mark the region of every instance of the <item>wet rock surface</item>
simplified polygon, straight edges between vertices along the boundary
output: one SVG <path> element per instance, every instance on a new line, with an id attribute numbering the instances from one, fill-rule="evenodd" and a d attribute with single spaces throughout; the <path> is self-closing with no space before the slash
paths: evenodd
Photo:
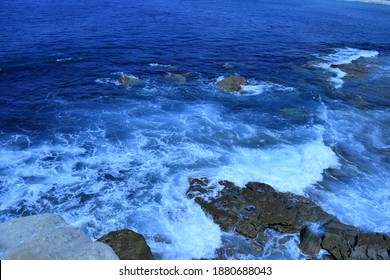
<path id="1" fill-rule="evenodd" d="M 230 92 L 235 92 L 244 93 L 244 92 L 241 86 L 249 84 L 247 80 L 243 77 L 239 76 L 230 76 L 232 77 L 225 78 L 221 80 L 216 83 L 217 86 L 225 91 Z"/>
<path id="2" fill-rule="evenodd" d="M 229 232 L 234 231 L 250 240 L 254 240 L 260 244 L 264 244 L 264 230 L 271 228 L 283 233 L 300 233 L 300 250 L 309 257 L 315 257 L 321 249 L 328 251 L 331 257 L 335 259 L 390 259 L 390 237 L 386 235 L 377 233 L 364 233 L 355 227 L 341 223 L 336 217 L 325 212 L 317 205 L 305 197 L 289 193 L 280 193 L 267 184 L 255 182 L 247 183 L 244 188 L 240 188 L 228 181 L 220 181 L 217 185 L 210 184 L 207 178 L 189 179 L 190 186 L 187 193 L 188 197 L 193 199 L 201 206 L 203 210 L 211 216 L 215 223 L 219 224 L 222 230 Z"/>
<path id="3" fill-rule="evenodd" d="M 127 229 L 121 229 L 123 230 L 114 231 L 107 234 L 97 240 L 108 245 L 111 247 L 121 260 L 150 260 L 154 259 L 150 248 L 147 244 L 144 237 L 140 234 L 134 231 Z"/>

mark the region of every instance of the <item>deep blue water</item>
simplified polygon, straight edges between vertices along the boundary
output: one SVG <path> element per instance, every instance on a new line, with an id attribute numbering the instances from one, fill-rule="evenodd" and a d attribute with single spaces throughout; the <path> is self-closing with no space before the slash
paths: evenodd
<path id="1" fill-rule="evenodd" d="M 27 215 L 50 212 L 60 214 L 69 222 L 80 227 L 92 238 L 97 238 L 109 231 L 128 227 L 143 233 L 156 256 L 165 259 L 213 258 L 217 247 L 234 241 L 247 250 L 230 258 L 266 258 L 299 259 L 306 257 L 297 248 L 298 236 L 269 232 L 271 238 L 263 255 L 256 255 L 242 239 L 222 232 L 194 202 L 185 198 L 188 177 L 207 176 L 213 181 L 228 179 L 242 186 L 249 181 L 263 181 L 280 190 L 306 195 L 344 222 L 358 226 L 363 230 L 390 233 L 390 131 L 390 6 L 331 0 L 240 1 L 236 0 L 170 0 L 56 1 L 1 0 L 0 8 L 0 221 Z M 250 81 L 246 95 L 224 93 L 214 85 L 220 78 L 240 74 Z M 139 84 L 132 86 L 121 85 L 118 80 L 121 75 L 139 78 Z M 170 73 L 180 73 L 186 77 L 185 83 L 164 77 Z M 333 67 L 342 64 L 352 67 L 355 71 L 348 75 Z"/>

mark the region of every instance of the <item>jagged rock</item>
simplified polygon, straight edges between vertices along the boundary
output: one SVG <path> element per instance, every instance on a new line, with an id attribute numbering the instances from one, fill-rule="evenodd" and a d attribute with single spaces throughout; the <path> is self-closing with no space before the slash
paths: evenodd
<path id="1" fill-rule="evenodd" d="M 122 260 L 152 260 L 153 256 L 150 249 L 142 235 L 138 233 L 128 229 L 124 229 L 122 230 L 114 231 L 107 234 L 99 238 L 98 241 L 102 242 L 110 246 L 118 256 Z"/>
<path id="2" fill-rule="evenodd" d="M 390 260 L 390 237 L 385 235 L 376 233 L 363 233 L 356 230 L 358 229 L 353 230 L 337 229 L 332 228 L 326 233 L 322 243 L 322 247 L 327 250 L 337 259 L 345 259 L 368 260 Z"/>
<path id="3" fill-rule="evenodd" d="M 228 92 L 235 92 L 244 93 L 244 92 L 241 86 L 249 84 L 245 78 L 240 76 L 232 76 L 227 78 L 226 78 L 219 81 L 216 84 L 218 87 Z"/>
<path id="4" fill-rule="evenodd" d="M 233 231 L 249 239 L 255 240 L 260 244 L 264 244 L 263 235 L 265 229 L 272 228 L 284 233 L 300 233 L 301 242 L 299 246 L 304 253 L 315 258 L 321 248 L 326 250 L 331 254 L 331 258 L 340 259 L 390 259 L 390 237 L 384 234 L 374 233 L 363 233 L 356 227 L 342 223 L 335 217 L 325 212 L 321 208 L 305 197 L 289 193 L 280 193 L 267 184 L 252 182 L 246 184 L 245 188 L 240 188 L 228 181 L 219 181 L 219 186 L 210 184 L 207 178 L 189 180 L 190 186 L 187 193 L 188 197 L 194 199 L 213 219 L 223 230 L 229 232 Z M 320 231 L 314 231 L 307 225 L 316 225 Z"/>
<path id="5" fill-rule="evenodd" d="M 264 229 L 270 227 L 285 233 L 300 232 L 304 225 L 310 222 L 325 223 L 335 218 L 327 213 L 305 197 L 296 195 L 289 193 L 281 193 L 277 192 L 270 186 L 265 184 L 253 182 L 247 184 L 246 187 L 241 189 L 230 182 L 226 181 L 219 182 L 223 187 L 218 196 L 207 200 L 202 198 L 201 193 L 209 192 L 213 191 L 212 187 L 207 189 L 199 190 L 201 186 L 193 179 L 190 183 L 190 187 L 188 193 L 189 197 L 194 197 L 196 202 L 208 213 L 212 216 L 216 223 L 220 225 L 222 229 L 227 231 L 234 230 L 243 235 L 251 238 Z"/>
<path id="6" fill-rule="evenodd" d="M 121 75 L 118 80 L 121 85 L 128 86 L 134 86 L 142 84 L 143 81 L 140 79 L 133 76 Z"/>
<path id="7" fill-rule="evenodd" d="M 99 259 L 114 260 L 119 258 L 110 247 L 105 244 L 98 242 L 93 242 L 80 230 L 66 223 L 60 216 L 49 214 L 43 214 L 41 215 L 29 216 L 11 220 L 0 224 L 0 259 L 5 259 L 34 260 L 38 259 L 43 260 L 101 260 Z"/>

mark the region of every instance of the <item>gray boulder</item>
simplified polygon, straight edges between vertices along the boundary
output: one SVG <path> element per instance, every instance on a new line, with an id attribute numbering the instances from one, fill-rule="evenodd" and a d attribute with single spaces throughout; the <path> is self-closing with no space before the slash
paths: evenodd
<path id="1" fill-rule="evenodd" d="M 98 242 L 93 242 L 80 230 L 66 223 L 60 216 L 49 214 L 42 214 L 14 219 L 0 224 L 0 259 L 21 260 L 114 260 L 119 258 L 108 245 Z"/>

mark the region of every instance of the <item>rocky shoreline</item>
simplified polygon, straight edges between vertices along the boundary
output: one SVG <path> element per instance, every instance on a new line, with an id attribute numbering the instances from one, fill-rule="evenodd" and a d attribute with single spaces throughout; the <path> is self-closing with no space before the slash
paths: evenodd
<path id="1" fill-rule="evenodd" d="M 267 184 L 256 182 L 248 182 L 244 188 L 240 188 L 230 181 L 221 181 L 215 184 L 211 183 L 207 178 L 190 178 L 187 197 L 198 203 L 202 208 L 224 232 L 234 232 L 249 241 L 260 256 L 268 240 L 266 232 L 270 229 L 282 233 L 291 233 L 299 235 L 300 242 L 298 246 L 307 259 L 368 260 L 390 260 L 390 236 L 384 234 L 363 232 L 353 226 L 342 223 L 334 216 L 324 211 L 317 205 L 306 197 L 289 193 L 278 192 Z M 14 260 L 18 259 L 65 260 L 69 259 L 78 260 L 86 259 L 93 260 L 149 260 L 154 259 L 153 254 L 142 235 L 129 229 L 123 229 L 106 234 L 93 243 L 82 231 L 66 223 L 60 216 L 51 214 L 42 214 L 14 219 L 0 224 L 0 259 Z M 220 253 L 224 248 L 220 248 L 216 250 L 217 259 L 227 259 Z"/>
<path id="2" fill-rule="evenodd" d="M 188 197 L 194 200 L 225 232 L 234 232 L 250 240 L 257 245 L 258 250 L 262 250 L 267 240 L 264 232 L 268 229 L 272 229 L 282 233 L 300 233 L 299 249 L 310 259 L 336 259 L 375 260 L 390 259 L 390 236 L 378 233 L 366 233 L 353 226 L 342 223 L 335 216 L 328 214 L 310 200 L 302 196 L 289 193 L 280 193 L 267 184 L 252 182 L 246 184 L 245 188 L 240 188 L 228 181 L 221 181 L 217 184 L 210 184 L 207 178 L 196 178 L 189 181 L 190 187 L 187 193 Z M 318 255 L 321 249 L 326 251 L 330 254 Z"/>

